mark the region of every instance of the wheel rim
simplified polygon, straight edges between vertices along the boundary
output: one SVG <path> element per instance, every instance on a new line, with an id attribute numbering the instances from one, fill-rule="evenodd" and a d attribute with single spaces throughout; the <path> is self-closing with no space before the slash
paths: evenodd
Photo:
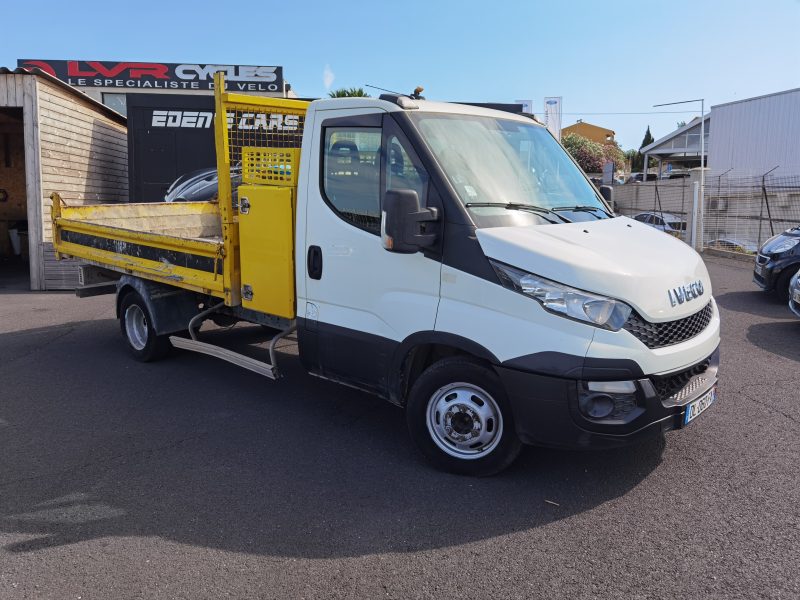
<path id="1" fill-rule="evenodd" d="M 134 304 L 127 308 L 125 314 L 125 328 L 127 336 L 129 342 L 135 349 L 140 351 L 144 349 L 148 340 L 148 327 L 147 318 L 144 312 L 139 306 Z"/>
<path id="2" fill-rule="evenodd" d="M 427 424 L 431 437 L 438 447 L 450 456 L 467 460 L 479 458 L 487 455 L 494 450 L 501 440 L 503 431 L 503 418 L 499 407 L 491 395 L 479 387 L 469 383 L 459 382 L 442 387 L 434 393 L 428 403 Z"/>

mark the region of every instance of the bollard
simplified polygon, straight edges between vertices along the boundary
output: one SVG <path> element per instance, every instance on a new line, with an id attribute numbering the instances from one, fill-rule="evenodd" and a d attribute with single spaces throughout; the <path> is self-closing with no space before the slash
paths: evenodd
<path id="1" fill-rule="evenodd" d="M 694 182 L 693 187 L 692 225 L 691 236 L 691 246 L 698 252 L 702 250 L 702 223 L 699 218 L 700 212 L 700 182 Z M 698 242 L 697 235 L 698 227 L 700 228 L 699 244 Z"/>

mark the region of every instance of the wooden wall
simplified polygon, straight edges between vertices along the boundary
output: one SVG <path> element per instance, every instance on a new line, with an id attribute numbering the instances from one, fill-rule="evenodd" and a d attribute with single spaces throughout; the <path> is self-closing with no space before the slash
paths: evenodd
<path id="1" fill-rule="evenodd" d="M 115 122 L 98 111 L 95 107 L 66 90 L 44 79 L 39 79 L 39 117 L 42 194 L 45 200 L 43 207 L 45 222 L 43 241 L 52 241 L 49 217 L 50 204 L 49 195 L 57 191 L 69 205 L 96 203 L 126 202 L 128 198 L 127 151 L 127 130 L 125 126 Z"/>
<path id="2" fill-rule="evenodd" d="M 78 205 L 96 203 L 125 202 L 128 198 L 127 153 L 127 128 L 104 114 L 90 102 L 41 77 L 38 81 L 39 127 L 41 174 L 42 216 L 42 248 L 44 289 L 73 289 L 77 284 L 77 268 L 68 261 L 55 261 L 52 246 L 52 231 L 50 219 L 51 202 L 48 196 L 57 191 L 68 205 Z"/>

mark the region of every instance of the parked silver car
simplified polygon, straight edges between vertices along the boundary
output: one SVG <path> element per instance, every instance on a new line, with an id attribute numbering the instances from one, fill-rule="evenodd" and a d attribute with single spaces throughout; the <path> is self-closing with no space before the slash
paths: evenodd
<path id="1" fill-rule="evenodd" d="M 683 218 L 675 214 L 663 212 L 643 212 L 636 214 L 633 218 L 638 221 L 646 224 L 677 237 L 681 237 L 686 230 L 687 225 Z"/>
<path id="2" fill-rule="evenodd" d="M 719 238 L 711 240 L 707 243 L 707 247 L 714 249 L 723 250 L 731 252 L 750 254 L 754 254 L 757 252 L 758 248 L 757 244 L 752 241 L 736 238 Z"/>
<path id="3" fill-rule="evenodd" d="M 182 175 L 171 184 L 164 198 L 165 202 L 188 202 L 211 201 L 216 199 L 218 191 L 218 178 L 216 168 L 208 168 L 187 173 Z M 237 164 L 231 167 L 230 173 L 235 203 L 237 189 L 241 182 L 241 166 Z"/>
<path id="4" fill-rule="evenodd" d="M 797 271 L 791 279 L 789 287 L 789 308 L 796 316 L 800 317 L 800 271 Z"/>

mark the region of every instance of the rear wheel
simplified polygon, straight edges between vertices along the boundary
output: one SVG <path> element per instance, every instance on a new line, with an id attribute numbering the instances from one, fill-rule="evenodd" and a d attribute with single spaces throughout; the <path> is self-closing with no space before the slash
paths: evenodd
<path id="1" fill-rule="evenodd" d="M 120 306 L 120 326 L 130 352 L 138 360 L 142 362 L 149 362 L 161 359 L 169 352 L 171 345 L 167 335 L 157 335 L 152 325 L 152 318 L 144 301 L 137 292 L 129 292 L 123 299 Z"/>
<path id="2" fill-rule="evenodd" d="M 498 377 L 490 368 L 466 358 L 452 357 L 437 362 L 422 373 L 412 387 L 407 404 L 407 420 L 410 433 L 421 452 L 438 468 L 454 473 L 481 476 L 493 475 L 507 468 L 521 451 L 521 444 L 516 434 L 513 418 L 505 392 Z"/>

